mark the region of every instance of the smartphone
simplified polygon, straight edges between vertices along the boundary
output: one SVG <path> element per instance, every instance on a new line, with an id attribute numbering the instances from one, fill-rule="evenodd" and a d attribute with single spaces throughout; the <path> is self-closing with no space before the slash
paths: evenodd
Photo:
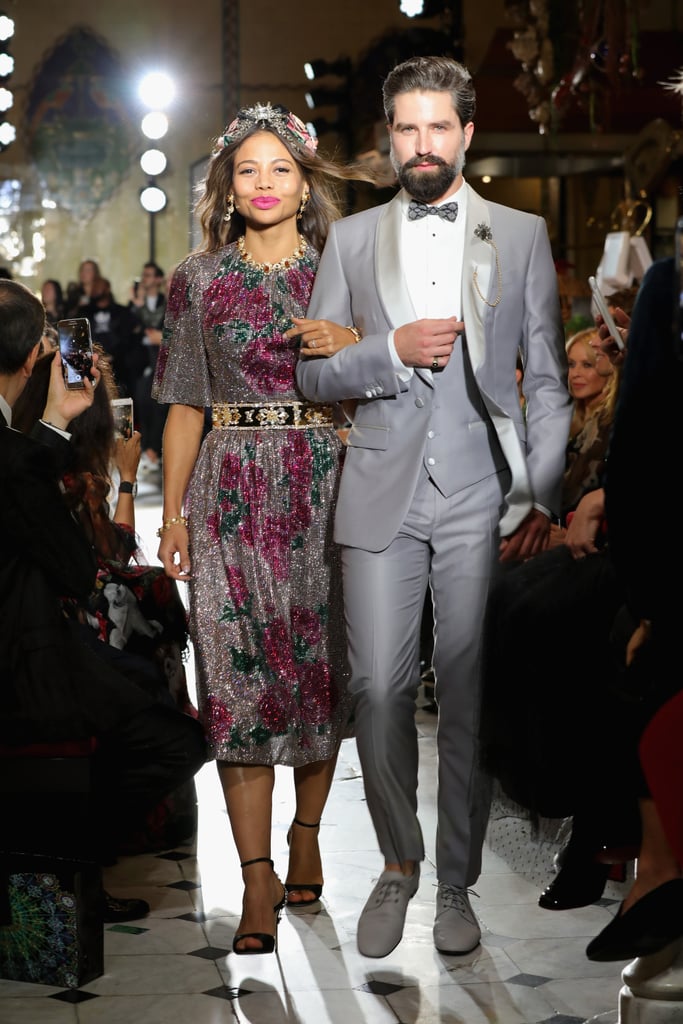
<path id="1" fill-rule="evenodd" d="M 60 319 L 57 325 L 65 386 L 70 389 L 79 389 L 84 387 L 85 376 L 90 377 L 93 361 L 93 347 L 90 328 L 90 321 L 86 318 Z"/>
<path id="2" fill-rule="evenodd" d="M 140 284 L 140 278 L 134 278 L 132 288 L 133 296 L 137 298 L 139 290 Z"/>
<path id="3" fill-rule="evenodd" d="M 610 335 L 620 350 L 624 350 L 624 343 L 616 324 L 610 312 L 605 299 L 594 276 L 590 276 L 588 280 L 591 290 L 594 303 L 608 330 Z"/>
<path id="4" fill-rule="evenodd" d="M 134 428 L 133 409 L 133 399 L 129 397 L 112 399 L 112 408 L 114 417 L 115 431 L 118 437 L 128 439 L 132 437 Z"/>

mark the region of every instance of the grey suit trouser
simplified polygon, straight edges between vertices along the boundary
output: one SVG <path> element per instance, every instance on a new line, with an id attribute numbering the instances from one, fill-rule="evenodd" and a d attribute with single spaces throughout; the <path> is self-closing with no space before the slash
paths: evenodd
<path id="1" fill-rule="evenodd" d="M 433 661 L 438 703 L 437 749 L 438 758 L 436 863 L 438 880 L 460 887 L 472 885 L 480 875 L 483 840 L 489 813 L 489 793 L 478 772 L 477 738 L 481 684 L 482 629 L 489 588 L 498 564 L 498 524 L 508 472 L 491 476 L 445 499 L 424 471 L 400 532 L 386 549 L 377 553 L 347 546 L 342 549 L 345 607 L 357 743 L 368 806 L 385 862 L 422 861 L 426 853 L 417 812 L 418 752 L 415 706 L 419 676 L 419 630 L 426 589 L 430 584 L 434 604 L 435 640 Z"/>

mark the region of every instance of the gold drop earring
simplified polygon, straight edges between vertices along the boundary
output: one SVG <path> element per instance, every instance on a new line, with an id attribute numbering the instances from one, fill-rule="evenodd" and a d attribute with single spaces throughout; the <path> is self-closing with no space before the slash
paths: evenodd
<path id="1" fill-rule="evenodd" d="M 297 212 L 297 220 L 301 219 L 310 199 L 310 192 L 306 189 L 302 194 L 300 205 Z"/>
<path id="2" fill-rule="evenodd" d="M 223 220 L 227 223 L 229 223 L 234 212 L 235 208 L 234 201 L 234 196 L 232 192 L 227 196 L 226 201 L 227 205 L 225 214 Z"/>

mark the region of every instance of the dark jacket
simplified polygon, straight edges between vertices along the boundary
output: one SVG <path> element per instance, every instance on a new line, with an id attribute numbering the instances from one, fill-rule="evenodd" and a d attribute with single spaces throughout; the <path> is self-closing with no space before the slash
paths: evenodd
<path id="1" fill-rule="evenodd" d="M 73 738 L 103 734 L 151 703 L 149 696 L 103 662 L 80 642 L 62 613 L 61 596 L 86 600 L 94 584 L 97 563 L 82 530 L 68 511 L 57 483 L 69 442 L 59 434 L 39 424 L 30 437 L 8 428 L 0 413 L 0 535 L 3 551 L 0 566 L 0 741 L 21 743 L 34 741 Z"/>

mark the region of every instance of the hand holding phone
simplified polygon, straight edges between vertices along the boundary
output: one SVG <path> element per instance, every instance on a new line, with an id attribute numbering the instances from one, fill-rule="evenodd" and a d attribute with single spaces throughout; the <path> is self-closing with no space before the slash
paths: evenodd
<path id="1" fill-rule="evenodd" d="M 623 340 L 615 322 L 610 312 L 604 297 L 599 287 L 595 275 L 588 278 L 594 303 L 607 328 L 612 339 L 620 350 L 623 351 L 625 346 Z"/>
<path id="2" fill-rule="evenodd" d="M 87 375 L 90 379 L 93 362 L 93 348 L 89 320 L 85 318 L 60 319 L 57 325 L 61 358 L 65 385 L 67 389 L 84 389 L 84 379 Z"/>

